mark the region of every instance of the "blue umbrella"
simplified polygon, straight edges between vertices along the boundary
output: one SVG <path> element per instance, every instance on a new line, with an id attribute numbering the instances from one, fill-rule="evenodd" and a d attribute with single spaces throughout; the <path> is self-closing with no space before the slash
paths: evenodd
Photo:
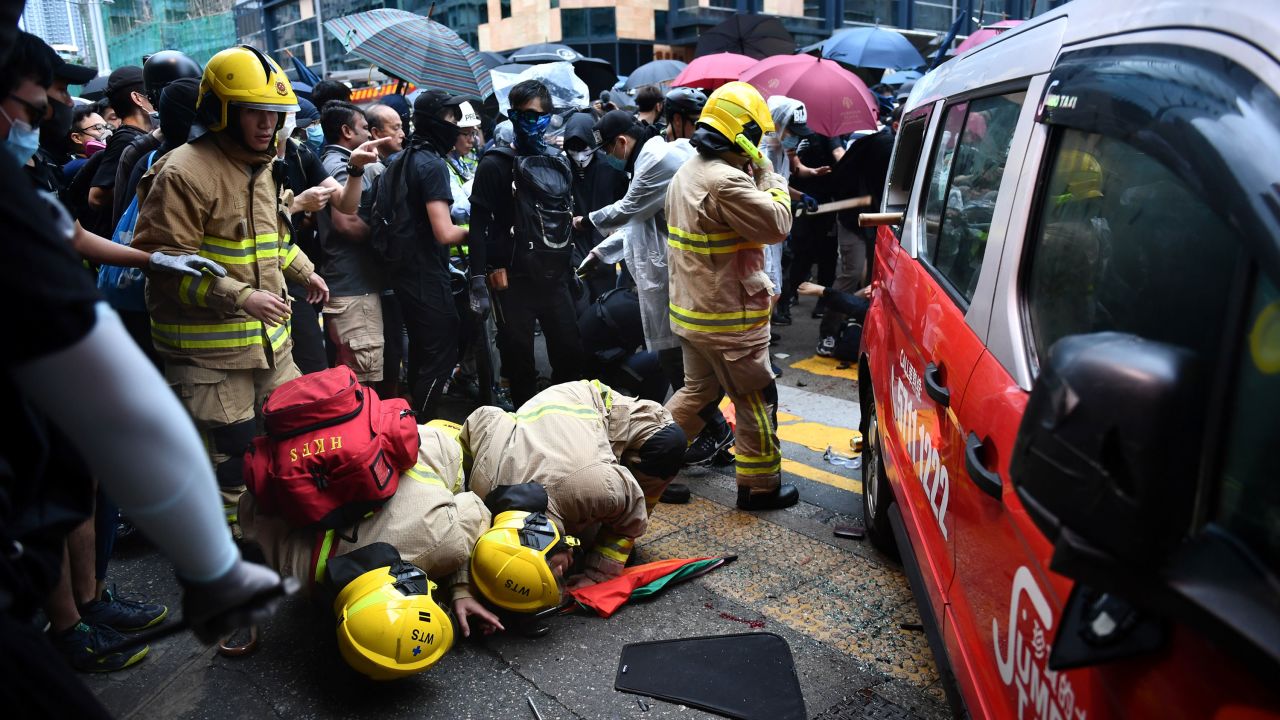
<path id="1" fill-rule="evenodd" d="M 903 36 L 893 31 L 876 27 L 865 27 L 840 32 L 830 38 L 822 44 L 822 57 L 855 67 L 892 69 L 901 68 L 914 68 L 925 64 L 924 59 L 911 43 Z"/>
<path id="2" fill-rule="evenodd" d="M 921 72 L 914 70 L 903 70 L 885 75 L 880 82 L 881 84 L 898 87 L 909 81 L 917 80 L 923 76 Z"/>
<path id="3" fill-rule="evenodd" d="M 664 59 L 652 61 L 638 67 L 628 76 L 624 89 L 629 90 L 636 89 L 642 86 L 651 84 L 658 85 L 671 82 L 687 65 L 683 61 Z"/>
<path id="4" fill-rule="evenodd" d="M 312 87 L 321 81 L 321 78 L 308 67 L 302 60 L 295 56 L 290 52 L 289 54 L 300 81 Z"/>

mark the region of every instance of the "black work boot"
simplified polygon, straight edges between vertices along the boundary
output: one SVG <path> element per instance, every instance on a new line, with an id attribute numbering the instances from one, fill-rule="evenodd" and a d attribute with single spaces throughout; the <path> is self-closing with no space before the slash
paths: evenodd
<path id="1" fill-rule="evenodd" d="M 685 484 L 672 482 L 662 492 L 660 498 L 660 503 L 673 504 L 684 504 L 690 502 L 691 494 L 689 487 Z"/>
<path id="2" fill-rule="evenodd" d="M 770 491 L 752 492 L 750 488 L 739 487 L 736 505 L 739 509 L 751 511 L 760 510 L 773 510 L 786 508 L 798 503 L 799 495 L 797 488 L 791 484 L 781 484 L 778 488 Z"/>

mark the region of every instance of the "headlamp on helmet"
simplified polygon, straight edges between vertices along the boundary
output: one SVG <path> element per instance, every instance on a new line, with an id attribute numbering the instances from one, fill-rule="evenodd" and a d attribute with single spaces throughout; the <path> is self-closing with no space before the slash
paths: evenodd
<path id="1" fill-rule="evenodd" d="M 574 537 L 561 535 L 558 527 L 544 513 L 509 510 L 497 515 L 490 530 L 483 534 L 476 543 L 471 560 L 472 581 L 484 598 L 501 609 L 519 613 L 535 613 L 557 607 L 561 598 L 559 585 L 546 558 L 560 550 L 577 546 L 578 542 Z"/>

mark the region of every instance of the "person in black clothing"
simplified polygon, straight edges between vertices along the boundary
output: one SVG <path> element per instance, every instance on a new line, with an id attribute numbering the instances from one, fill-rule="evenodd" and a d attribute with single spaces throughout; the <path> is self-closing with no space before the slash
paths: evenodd
<path id="1" fill-rule="evenodd" d="M 799 284 L 808 280 L 813 266 L 817 265 L 817 282 L 829 286 L 835 278 L 837 258 L 837 244 L 833 234 L 835 218 L 833 214 L 798 217 L 793 224 L 791 242 L 793 254 L 790 266 L 784 277 L 784 287 L 779 309 L 786 308 L 796 299 L 796 289 Z M 794 151 L 802 166 L 808 168 L 832 168 L 843 154 L 843 146 L 838 140 L 817 134 L 802 123 L 793 123 L 789 129 L 800 139 Z M 800 173 L 793 173 L 789 181 L 792 187 L 820 204 L 830 202 L 833 198 L 829 175 Z M 823 317 L 824 302 L 820 299 L 813 311 L 813 318 Z"/>
<path id="2" fill-rule="evenodd" d="M 532 244 L 529 240 L 511 237 L 516 218 L 512 193 L 514 160 L 510 154 L 490 151 L 480 160 L 473 186 L 471 228 L 478 241 L 471 243 L 473 273 L 483 266 L 475 250 L 484 246 L 490 268 L 490 285 L 497 293 L 495 305 L 499 327 L 498 340 L 503 372 L 509 381 L 513 403 L 517 408 L 538 392 L 534 350 L 535 322 L 541 325 L 552 367 L 553 384 L 581 379 L 582 349 L 570 287 L 574 277 L 567 256 L 563 267 L 553 279 L 536 278 L 530 271 L 528 254 L 517 251 Z M 548 147 L 544 134 L 550 123 L 551 95 L 540 81 L 526 80 L 512 87 L 509 96 L 515 140 L 514 155 L 558 155 L 559 151 Z"/>
<path id="3" fill-rule="evenodd" d="M 294 344 L 292 354 L 300 372 L 306 374 L 322 371 L 329 365 L 317 307 L 307 302 L 305 288 L 290 283 L 287 288 L 292 301 L 291 331 Z M 292 138 L 278 145 L 284 169 L 284 184 L 298 197 L 311 188 L 321 187 L 329 176 L 316 154 L 304 144 Z M 306 209 L 299 209 L 290 215 L 293 227 L 293 242 L 318 265 L 324 261 L 317 237 L 317 223 L 313 212 Z M 327 204 L 327 196 L 316 201 L 318 212 Z"/>
<path id="4" fill-rule="evenodd" d="M 152 129 L 152 114 L 154 108 L 145 96 L 142 69 L 136 66 L 124 66 L 113 71 L 108 79 L 107 94 L 122 124 L 112 135 L 105 150 L 94 157 L 102 156 L 95 168 L 91 160 L 82 172 L 94 168 L 88 191 L 88 206 L 93 212 L 93 217 L 80 219 L 85 228 L 104 237 L 110 237 L 119 218 L 115 211 L 117 171 L 125 149 Z"/>
<path id="5" fill-rule="evenodd" d="M 585 215 L 615 202 L 626 194 L 628 178 L 625 172 L 614 167 L 604 158 L 605 153 L 595 147 L 598 143 L 593 134 L 594 119 L 590 113 L 580 112 L 571 116 L 566 123 L 564 135 L 564 150 L 571 160 L 574 174 L 574 205 L 576 214 Z M 589 292 L 585 302 L 591 303 L 618 284 L 618 279 L 613 266 L 601 263 L 583 278 Z M 586 258 L 588 253 L 605 238 L 595 227 L 587 227 L 572 233 L 576 251 L 573 261 L 576 265 Z"/>
<path id="6" fill-rule="evenodd" d="M 871 208 L 880 208 L 900 112 L 899 108 L 889 125 L 877 132 L 858 138 L 850 147 L 834 168 L 830 177 L 830 184 L 838 199 L 868 195 L 872 198 Z M 869 283 L 873 269 L 876 228 L 858 228 L 857 216 L 861 210 L 855 209 L 837 213 L 837 234 L 839 249 L 837 272 L 832 287 L 840 292 L 851 293 Z M 829 357 L 833 354 L 838 332 L 846 317 L 845 312 L 827 312 L 820 325 L 817 355 Z"/>
<path id="7" fill-rule="evenodd" d="M 468 230 L 454 224 L 449 213 L 453 198 L 448 168 L 443 157 L 453 148 L 461 128 L 456 124 L 461 117 L 458 106 L 468 98 L 451 96 L 444 91 L 430 90 L 419 95 L 414 104 L 414 133 L 406 147 L 383 175 L 380 193 L 393 191 L 388 182 L 407 188 L 407 200 L 417 237 L 407 259 L 390 269 L 390 280 L 400 305 L 409 339 L 409 377 L 414 407 L 421 423 L 435 418 L 443 392 L 457 362 L 459 319 L 449 279 L 449 246 L 467 243 Z M 470 285 L 477 305 L 487 310 L 488 299 L 481 270 Z M 472 256 L 483 269 L 483 249 L 472 243 Z"/>
<path id="8" fill-rule="evenodd" d="M 144 93 L 154 109 L 161 110 L 161 95 L 164 88 L 178 79 L 194 79 L 198 83 L 202 74 L 202 68 L 183 53 L 172 50 L 164 50 L 147 57 L 143 66 Z M 137 185 L 129 183 L 136 166 L 153 150 L 160 148 L 165 141 L 162 126 L 153 128 L 151 132 L 136 138 L 121 152 L 117 165 L 115 184 L 117 191 L 113 197 L 113 221 L 117 223 L 133 199 Z M 173 138 L 169 149 L 186 143 L 186 135 L 180 138 Z M 124 192 L 118 191 L 127 188 Z"/>

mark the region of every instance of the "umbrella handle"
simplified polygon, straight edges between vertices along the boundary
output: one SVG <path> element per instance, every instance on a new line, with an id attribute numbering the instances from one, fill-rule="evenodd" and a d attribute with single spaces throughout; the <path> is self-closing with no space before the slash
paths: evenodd
<path id="1" fill-rule="evenodd" d="M 433 1 L 430 6 L 426 18 L 430 20 L 434 11 L 435 4 L 434 0 Z"/>

